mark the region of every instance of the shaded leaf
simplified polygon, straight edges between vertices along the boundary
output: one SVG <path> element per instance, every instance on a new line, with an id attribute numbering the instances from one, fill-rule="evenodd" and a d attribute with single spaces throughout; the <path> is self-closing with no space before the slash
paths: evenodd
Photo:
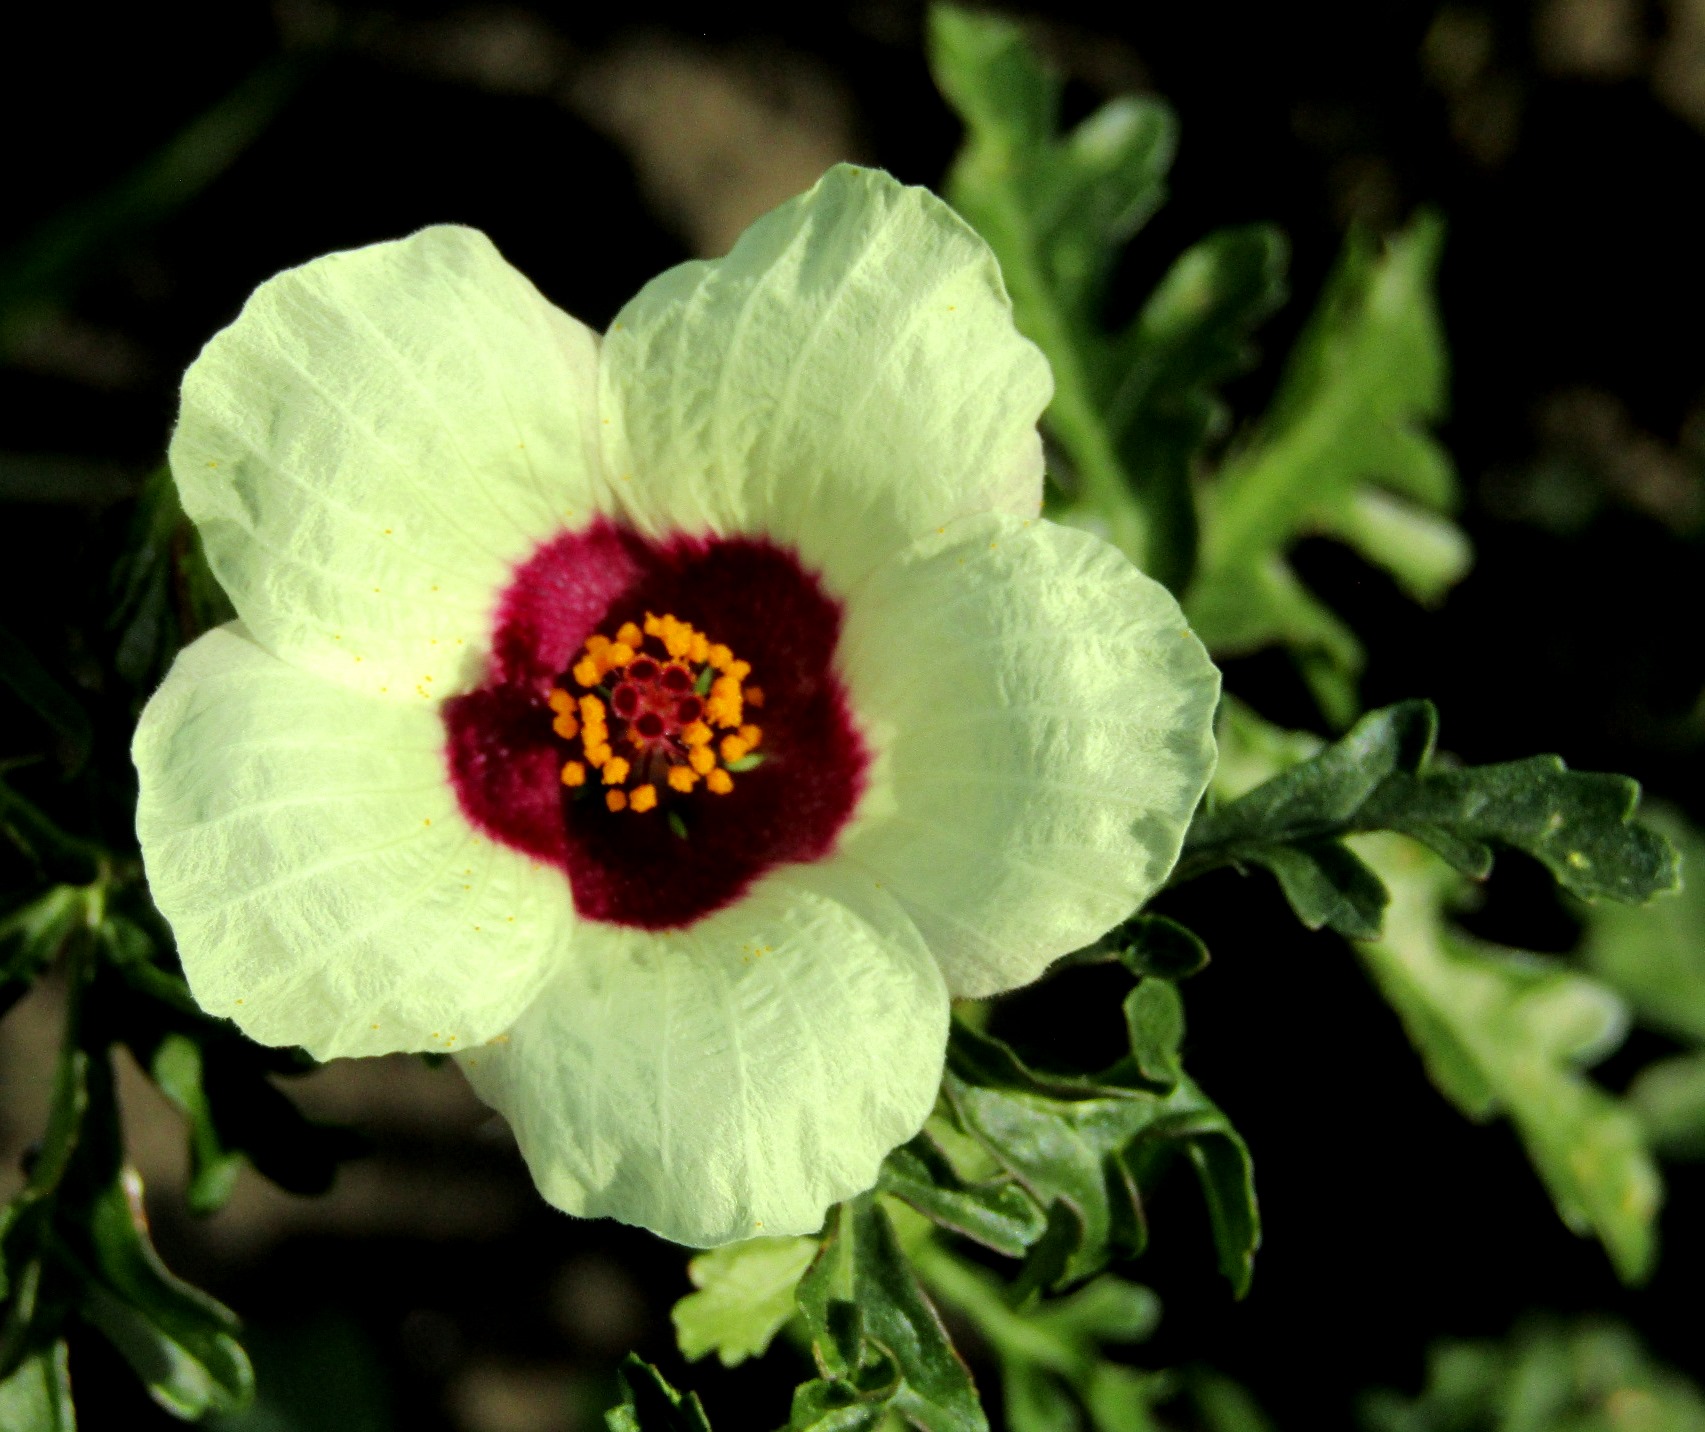
<path id="1" fill-rule="evenodd" d="M 75 931 L 87 927 L 90 911 L 90 892 L 84 887 L 57 885 L 0 919 L 0 1016 L 20 998 L 54 959 Z"/>
<path id="2" fill-rule="evenodd" d="M 884 1162 L 878 1188 L 899 1198 L 935 1222 L 1007 1256 L 1020 1257 L 1041 1236 L 1046 1222 L 1042 1210 L 1008 1174 L 975 1181 L 962 1174 L 928 1125 L 914 1139 L 892 1151 Z"/>
<path id="3" fill-rule="evenodd" d="M 1384 938 L 1356 948 L 1402 1020 L 1436 1085 L 1469 1117 L 1482 1121 L 1502 1114 L 1512 1122 L 1565 1223 L 1579 1233 L 1597 1235 L 1624 1281 L 1639 1282 L 1651 1271 L 1661 1183 L 1637 1121 L 1628 1109 L 1588 1080 L 1579 1070 L 1619 1042 L 1624 1026 L 1620 1004 L 1610 992 L 1553 962 L 1477 945 L 1451 931 L 1443 914 L 1456 878 L 1419 849 L 1383 838 L 1367 838 L 1362 848 L 1393 894 Z"/>
<path id="4" fill-rule="evenodd" d="M 1151 975 L 1176 981 L 1200 972 L 1209 962 L 1209 952 L 1200 937 L 1186 927 L 1164 916 L 1139 914 L 1112 930 L 1100 943 L 1139 977 Z"/>
<path id="5" fill-rule="evenodd" d="M 23 642 L 4 624 L 0 622 L 0 680 L 54 732 L 62 747 L 65 764 L 72 772 L 81 767 L 88 756 L 92 740 L 92 729 L 86 709 L 42 664 Z"/>
<path id="6" fill-rule="evenodd" d="M 1705 1159 L 1705 1051 L 1695 1051 L 1658 1061 L 1642 1070 L 1627 1090 L 1627 1101 L 1655 1151 L 1666 1158 L 1696 1160 Z"/>
<path id="7" fill-rule="evenodd" d="M 711 1250 L 690 1260 L 687 1273 L 697 1291 L 677 1300 L 671 1314 L 680 1351 L 690 1360 L 696 1360 L 715 1350 L 722 1365 L 731 1367 L 763 1353 L 794 1311 L 794 1291 L 818 1249 L 817 1240 L 805 1237 L 756 1239 Z"/>
<path id="8" fill-rule="evenodd" d="M 610 1432 L 711 1432 L 710 1425 L 696 1394 L 677 1392 L 654 1367 L 630 1352 L 617 1373 L 623 1402 L 605 1413 L 605 1423 Z"/>
<path id="9" fill-rule="evenodd" d="M 1568 771 L 1556 756 L 1455 770 L 1433 764 L 1436 716 L 1429 702 L 1409 701 L 1368 714 L 1341 740 L 1270 778 L 1240 798 L 1203 814 L 1193 823 L 1173 879 L 1176 884 L 1222 864 L 1257 864 L 1274 871 L 1298 916 L 1313 929 L 1327 925 L 1354 939 L 1376 935 L 1384 900 L 1377 879 L 1337 838 L 1376 829 L 1402 832 L 1431 847 L 1462 872 L 1481 878 L 1491 869 L 1493 843 L 1522 849 L 1543 862 L 1562 886 L 1581 897 L 1639 901 L 1677 885 L 1676 852 L 1661 835 L 1632 821 L 1640 788 L 1626 777 Z"/>
<path id="10" fill-rule="evenodd" d="M 888 1406 L 928 1432 L 987 1432 L 988 1424 L 968 1372 L 900 1250 L 886 1213 L 867 1195 L 837 1206 L 830 1216 L 822 1248 L 798 1289 L 798 1307 L 806 1322 L 822 1378 L 796 1391 L 792 1429 L 871 1427 Z"/>

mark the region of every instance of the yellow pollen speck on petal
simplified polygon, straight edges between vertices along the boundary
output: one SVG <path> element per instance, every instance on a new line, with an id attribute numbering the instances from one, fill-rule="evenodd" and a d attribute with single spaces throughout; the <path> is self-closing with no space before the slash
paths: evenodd
<path id="1" fill-rule="evenodd" d="M 682 730 L 682 739 L 688 747 L 706 746 L 713 740 L 713 734 L 709 726 L 701 720 L 692 722 Z"/>
<path id="2" fill-rule="evenodd" d="M 627 794 L 623 791 L 619 789 L 608 791 L 605 798 L 607 809 L 612 812 L 619 812 L 627 806 Z"/>
<path id="3" fill-rule="evenodd" d="M 547 704 L 552 711 L 560 714 L 574 710 L 576 704 L 574 698 L 566 691 L 561 688 L 553 688 L 547 700 Z"/>
<path id="4" fill-rule="evenodd" d="M 561 781 L 563 785 L 571 787 L 579 787 L 585 784 L 586 778 L 586 768 L 584 764 L 578 761 L 569 761 L 562 766 L 561 773 Z"/>
<path id="5" fill-rule="evenodd" d="M 738 761 L 749 753 L 749 746 L 735 734 L 723 738 L 720 744 L 720 750 L 723 761 L 730 764 Z"/>
<path id="6" fill-rule="evenodd" d="M 718 768 L 711 771 L 706 777 L 706 784 L 708 789 L 715 794 L 722 795 L 730 793 L 734 786 L 733 778 L 726 770 Z"/>
<path id="7" fill-rule="evenodd" d="M 667 779 L 669 787 L 677 792 L 686 793 L 692 790 L 698 779 L 698 774 L 688 766 L 678 765 L 669 768 Z"/>
<path id="8" fill-rule="evenodd" d="M 599 682 L 603 674 L 596 659 L 588 656 L 576 663 L 571 673 L 578 684 L 588 687 L 595 687 Z"/>
<path id="9" fill-rule="evenodd" d="M 740 727 L 738 733 L 739 739 L 744 742 L 748 750 L 755 749 L 760 744 L 762 737 L 762 729 L 756 725 L 748 724 Z"/>
<path id="10" fill-rule="evenodd" d="M 634 788 L 629 799 L 629 809 L 637 813 L 644 813 L 656 807 L 658 799 L 655 787 L 649 783 Z"/>
<path id="11" fill-rule="evenodd" d="M 618 629 L 616 639 L 617 645 L 624 645 L 637 652 L 643 643 L 643 634 L 638 624 L 630 621 L 625 623 Z"/>
<path id="12" fill-rule="evenodd" d="M 715 769 L 717 763 L 715 754 L 710 747 L 701 745 L 692 747 L 688 754 L 691 770 L 700 775 L 706 775 Z"/>
<path id="13" fill-rule="evenodd" d="M 618 785 L 627 779 L 630 769 L 630 763 L 625 757 L 612 756 L 602 764 L 602 780 L 605 785 Z"/>
<path id="14" fill-rule="evenodd" d="M 763 708 L 765 697 L 762 687 L 750 686 L 744 689 L 744 700 L 746 704 L 756 708 Z"/>
<path id="15" fill-rule="evenodd" d="M 423 825 L 429 827 L 431 824 L 431 818 L 424 818 Z"/>

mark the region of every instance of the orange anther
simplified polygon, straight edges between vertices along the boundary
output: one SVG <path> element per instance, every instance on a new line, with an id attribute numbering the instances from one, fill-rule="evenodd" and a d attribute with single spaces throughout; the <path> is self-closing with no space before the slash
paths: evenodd
<path id="1" fill-rule="evenodd" d="M 603 743 L 594 743 L 587 741 L 584 748 L 587 762 L 595 767 L 603 767 L 614 758 L 610 745 Z"/>
<path id="2" fill-rule="evenodd" d="M 749 745 L 736 735 L 725 736 L 720 744 L 720 750 L 723 761 L 729 764 L 736 763 L 749 753 Z"/>
<path id="3" fill-rule="evenodd" d="M 728 646 L 718 643 L 710 646 L 707 655 L 708 664 L 718 671 L 725 671 L 734 658 L 732 651 Z"/>
<path id="4" fill-rule="evenodd" d="M 756 708 L 761 708 L 764 704 L 764 693 L 761 687 L 755 686 L 747 686 L 744 692 L 744 699 L 746 703 Z"/>
<path id="5" fill-rule="evenodd" d="M 692 790 L 698 779 L 697 773 L 688 766 L 676 765 L 669 768 L 667 779 L 670 788 L 678 792 L 686 793 Z"/>
<path id="6" fill-rule="evenodd" d="M 602 763 L 602 780 L 605 785 L 618 785 L 627 779 L 630 769 L 630 763 L 626 758 L 612 755 L 608 760 Z"/>
<path id="7" fill-rule="evenodd" d="M 631 793 L 628 806 L 634 812 L 643 813 L 656 807 L 658 799 L 655 787 L 648 783 L 635 788 Z"/>
<path id="8" fill-rule="evenodd" d="M 717 768 L 709 773 L 706 778 L 707 788 L 714 793 L 721 795 L 730 793 L 734 785 L 732 777 L 725 769 Z"/>
<path id="9" fill-rule="evenodd" d="M 572 669 L 573 678 L 582 686 L 593 687 L 599 683 L 603 673 L 598 662 L 594 657 L 589 656 L 581 659 Z"/>
<path id="10" fill-rule="evenodd" d="M 575 698 L 561 688 L 553 688 L 547 699 L 547 704 L 552 711 L 559 714 L 573 710 L 575 705 Z"/>
<path id="11" fill-rule="evenodd" d="M 561 781 L 564 786 L 577 787 L 584 785 L 586 778 L 586 768 L 580 761 L 569 761 L 561 769 Z"/>
<path id="12" fill-rule="evenodd" d="M 584 644 L 586 652 L 590 655 L 596 657 L 611 645 L 610 639 L 602 634 L 596 633 L 587 638 Z"/>
<path id="13" fill-rule="evenodd" d="M 700 775 L 707 775 L 717 767 L 716 755 L 709 746 L 693 746 L 689 751 L 688 758 L 692 770 Z"/>
<path id="14" fill-rule="evenodd" d="M 630 621 L 621 625 L 617 632 L 616 641 L 618 645 L 624 645 L 637 652 L 643 643 L 643 634 L 640 627 L 635 623 Z"/>
<path id="15" fill-rule="evenodd" d="M 713 734 L 709 726 L 701 720 L 690 723 L 682 732 L 682 740 L 690 747 L 703 746 L 709 744 L 713 738 Z"/>
<path id="16" fill-rule="evenodd" d="M 608 647 L 601 655 L 601 662 L 606 666 L 606 670 L 616 667 L 623 667 L 635 659 L 636 653 L 634 647 L 622 642 L 616 642 Z"/>
<path id="17" fill-rule="evenodd" d="M 711 644 L 705 633 L 694 631 L 688 655 L 690 660 L 697 665 L 702 666 L 707 663 Z"/>
<path id="18" fill-rule="evenodd" d="M 572 739 L 579 733 L 580 725 L 572 711 L 564 710 L 553 719 L 552 728 L 557 735 L 565 739 Z"/>
<path id="19" fill-rule="evenodd" d="M 748 749 L 754 749 L 758 747 L 762 738 L 762 730 L 758 725 L 748 724 L 740 727 L 738 733 L 739 739 L 744 742 Z"/>
<path id="20" fill-rule="evenodd" d="M 595 696 L 587 695 L 580 698 L 579 705 L 582 720 L 588 727 L 603 726 L 605 722 L 605 709 L 602 702 Z"/>
<path id="21" fill-rule="evenodd" d="M 619 789 L 606 792 L 605 800 L 607 809 L 613 812 L 618 812 L 624 809 L 628 803 L 628 798 L 625 792 Z"/>
<path id="22" fill-rule="evenodd" d="M 743 681 L 751 672 L 751 664 L 743 660 L 736 660 L 731 662 L 727 668 L 727 675 L 737 681 Z"/>

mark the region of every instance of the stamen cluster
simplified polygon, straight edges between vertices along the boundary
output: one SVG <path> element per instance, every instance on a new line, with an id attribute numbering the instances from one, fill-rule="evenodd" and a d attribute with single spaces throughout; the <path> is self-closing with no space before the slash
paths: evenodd
<path id="1" fill-rule="evenodd" d="M 656 809 L 661 799 L 691 794 L 700 783 L 713 794 L 726 795 L 734 789 L 733 773 L 752 769 L 762 758 L 755 754 L 763 734 L 760 727 L 745 720 L 746 708 L 762 708 L 765 693 L 757 686 L 744 684 L 751 673 L 750 663 L 736 658 L 731 649 L 671 615 L 647 614 L 644 625 L 625 621 L 613 636 L 592 634 L 568 676 L 582 692 L 577 696 L 564 684 L 553 688 L 549 698 L 554 733 L 572 747 L 561 769 L 561 783 L 572 788 L 588 787 L 595 772 L 609 810 L 643 813 Z"/>

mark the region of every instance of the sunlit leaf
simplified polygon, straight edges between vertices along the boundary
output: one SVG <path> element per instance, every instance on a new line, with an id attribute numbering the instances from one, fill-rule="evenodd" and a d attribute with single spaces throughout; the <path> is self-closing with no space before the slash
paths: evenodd
<path id="1" fill-rule="evenodd" d="M 1580 1070 L 1614 1048 L 1626 1027 L 1624 1010 L 1611 991 L 1573 973 L 1559 963 L 1479 946 L 1454 932 L 1443 915 L 1457 878 L 1426 852 L 1386 837 L 1367 837 L 1360 848 L 1390 889 L 1393 899 L 1382 939 L 1356 947 L 1414 1042 L 1436 1086 L 1469 1117 L 1482 1120 L 1504 1115 L 1514 1125 L 1565 1223 L 1579 1233 L 1598 1236 L 1624 1281 L 1638 1282 L 1651 1270 L 1661 1181 L 1633 1112 L 1587 1079 Z"/>
<path id="2" fill-rule="evenodd" d="M 801 1237 L 755 1239 L 702 1253 L 688 1263 L 688 1274 L 697 1291 L 678 1300 L 671 1313 L 680 1350 L 689 1360 L 696 1360 L 715 1350 L 722 1365 L 731 1367 L 765 1352 L 775 1335 L 793 1314 L 795 1289 L 817 1251 L 816 1239 Z"/>

